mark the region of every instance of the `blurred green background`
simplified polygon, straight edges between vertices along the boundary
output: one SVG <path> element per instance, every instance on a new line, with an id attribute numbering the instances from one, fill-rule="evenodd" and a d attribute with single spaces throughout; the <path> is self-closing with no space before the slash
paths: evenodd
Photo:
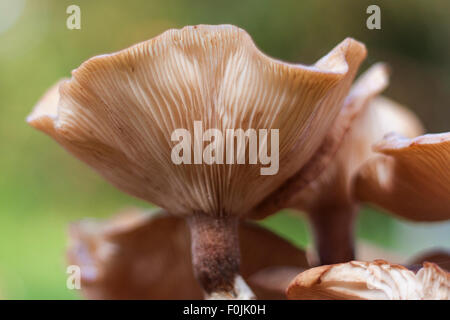
<path id="1" fill-rule="evenodd" d="M 196 1 L 169 0 L 125 1 L 99 0 L 74 1 L 0 0 L 0 293 L 0 297 L 26 299 L 79 298 L 77 292 L 66 289 L 65 261 L 66 231 L 69 222 L 88 216 L 105 217 L 127 206 L 138 205 L 144 207 L 148 205 L 121 193 L 102 180 L 86 166 L 70 156 L 52 140 L 28 126 L 24 120 L 44 91 L 60 78 L 70 76 L 70 71 L 93 55 L 115 51 L 155 36 L 169 28 L 178 28 L 186 25 L 231 23 L 246 29 L 264 52 L 281 59 L 311 64 L 346 37 L 351 36 L 366 43 L 370 53 L 361 70 L 378 61 L 387 61 L 393 72 L 391 85 L 386 94 L 414 110 L 423 120 L 429 132 L 450 131 L 450 98 L 450 4 L 449 0 L 417 1 L 342 1 L 328 0 L 280 1 L 258 0 Z M 450 224 L 413 224 L 397 220 L 367 207 L 358 218 L 357 231 L 359 237 L 383 247 L 406 254 L 411 254 L 428 247 L 450 247 Z M 262 223 L 302 246 L 310 244 L 310 234 L 304 221 L 289 213 L 281 213 Z M 366 7 L 377 3 L 381 8 L 382 30 L 367 30 L 366 25 Z M 67 30 L 66 25 L 66 7 L 75 3 L 81 7 L 81 30 Z"/>

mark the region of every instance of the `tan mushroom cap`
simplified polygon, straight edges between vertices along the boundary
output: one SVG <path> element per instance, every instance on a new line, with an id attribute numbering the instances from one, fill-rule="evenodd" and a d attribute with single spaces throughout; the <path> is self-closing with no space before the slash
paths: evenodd
<path id="1" fill-rule="evenodd" d="M 430 263 L 424 263 L 422 268 L 416 273 L 411 271 L 400 265 L 392 264 L 382 260 L 370 262 L 353 261 L 346 263 L 331 265 L 326 265 L 310 269 L 297 276 L 290 285 L 287 291 L 288 299 L 300 299 L 304 300 L 319 299 L 325 299 L 342 300 L 353 299 L 376 300 L 416 300 L 420 299 L 431 300 L 448 300 L 450 296 L 450 274 L 444 271 L 434 264 Z"/>
<path id="2" fill-rule="evenodd" d="M 282 190 L 277 190 L 275 195 L 267 199 L 257 208 L 261 215 L 269 214 L 281 206 L 293 208 L 306 212 L 310 219 L 319 253 L 322 263 L 334 263 L 348 261 L 353 259 L 353 223 L 358 204 L 353 194 L 354 178 L 362 164 L 376 154 L 372 150 L 372 145 L 383 138 L 386 133 L 396 131 L 406 135 L 416 136 L 422 133 L 423 129 L 418 119 L 403 107 L 384 98 L 377 97 L 387 86 L 389 81 L 387 67 L 380 63 L 373 66 L 360 76 L 351 89 L 340 112 L 318 151 L 304 167 L 299 174 L 294 177 L 289 187 Z"/>
<path id="3" fill-rule="evenodd" d="M 307 187 L 302 189 L 291 199 L 289 206 L 308 211 L 321 211 L 320 207 L 336 207 L 343 206 L 347 207 L 352 205 L 351 192 L 351 182 L 353 176 L 361 164 L 371 156 L 371 145 L 378 137 L 382 137 L 383 133 L 377 131 L 378 127 L 377 118 L 373 118 L 374 112 L 378 112 L 376 104 L 371 103 L 376 95 L 386 88 L 388 81 L 387 68 L 382 64 L 377 64 L 364 73 L 355 83 L 346 99 L 344 106 L 337 118 L 325 141 L 329 146 L 323 146 L 324 152 L 319 155 L 320 159 L 313 164 L 320 165 L 325 167 L 318 177 L 310 182 Z"/>
<path id="4" fill-rule="evenodd" d="M 243 215 L 307 162 L 319 145 L 339 111 L 360 63 L 366 55 L 364 45 L 352 39 L 346 39 L 327 55 L 312 66 L 285 63 L 271 58 L 259 51 L 248 34 L 244 30 L 228 25 L 214 26 L 201 25 L 178 30 L 170 30 L 157 37 L 116 53 L 91 58 L 72 72 L 72 78 L 57 85 L 51 92 L 60 96 L 48 99 L 48 95 L 36 107 L 27 120 L 32 126 L 50 135 L 67 150 L 92 167 L 119 189 L 160 206 L 175 214 L 189 214 L 194 211 L 215 214 Z M 194 121 L 202 121 L 203 130 L 214 128 L 223 132 L 227 129 L 279 129 L 279 172 L 275 175 L 260 175 L 260 168 L 267 165 L 229 165 L 221 164 L 205 165 L 175 165 L 171 160 L 171 151 L 174 144 L 170 137 L 175 129 L 186 128 L 193 135 Z"/>
<path id="5" fill-rule="evenodd" d="M 345 100 L 341 110 L 318 150 L 314 155 L 298 173 L 292 177 L 279 189 L 261 203 L 255 210 L 261 218 L 281 208 L 290 207 L 308 211 L 318 211 L 329 206 L 334 207 L 348 208 L 354 205 L 352 190 L 354 177 L 361 165 L 368 159 L 376 154 L 372 150 L 372 144 L 379 142 L 387 133 L 397 132 L 409 137 L 414 137 L 424 133 L 424 129 L 418 118 L 411 112 L 404 107 L 384 97 L 378 96 L 387 86 L 389 81 L 388 69 L 385 64 L 379 63 L 374 65 L 361 75 L 354 84 Z"/>
<path id="6" fill-rule="evenodd" d="M 374 150 L 384 155 L 373 159 L 362 167 L 357 177 L 355 191 L 359 200 L 368 202 L 407 219 L 418 221 L 436 221 L 450 219 L 450 132 L 440 134 L 429 134 L 412 139 L 408 139 L 397 135 L 390 135 L 375 146 Z"/>
<path id="7" fill-rule="evenodd" d="M 175 216 L 168 215 L 162 211 L 154 212 L 147 212 L 137 209 L 129 209 L 106 221 L 86 219 L 71 225 L 68 253 L 68 263 L 81 266 L 81 286 L 83 296 L 90 299 L 203 299 L 203 293 L 194 276 L 191 263 L 189 231 L 184 220 Z M 306 268 L 307 264 L 304 252 L 268 231 L 254 224 L 244 223 L 239 228 L 242 257 L 242 274 L 245 278 L 264 268 L 279 265 L 289 265 Z M 266 298 L 263 292 L 258 292 L 261 298 Z"/>

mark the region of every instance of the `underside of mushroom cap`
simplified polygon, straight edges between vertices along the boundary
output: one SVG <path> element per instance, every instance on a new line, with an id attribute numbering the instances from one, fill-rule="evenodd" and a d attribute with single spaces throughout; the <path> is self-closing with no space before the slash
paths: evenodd
<path id="1" fill-rule="evenodd" d="M 211 26 L 200 25 L 179 30 L 170 30 L 155 38 L 138 44 L 117 53 L 95 57 L 87 61 L 72 73 L 72 78 L 51 91 L 60 98 L 42 100 L 27 120 L 31 125 L 51 136 L 70 152 L 88 164 L 121 190 L 165 208 L 175 214 L 189 214 L 193 212 L 204 212 L 215 215 L 242 215 L 304 165 L 318 146 L 341 107 L 340 102 L 345 96 L 355 73 L 365 54 L 365 46 L 354 40 L 348 38 L 313 66 L 289 64 L 270 58 L 259 51 L 247 33 L 233 25 Z M 274 175 L 261 175 L 262 164 L 174 164 L 171 159 L 171 152 L 174 145 L 171 136 L 175 129 L 187 129 L 193 137 L 194 121 L 201 121 L 203 130 L 218 129 L 224 134 L 227 129 L 268 129 L 279 129 L 279 172 Z M 51 107 L 45 107 L 46 102 L 53 103 Z M 291 161 L 294 153 L 297 159 Z"/>
<path id="2" fill-rule="evenodd" d="M 332 206 L 341 205 L 348 205 L 351 197 L 350 182 L 352 176 L 361 163 L 367 159 L 371 153 L 371 144 L 383 137 L 387 130 L 378 130 L 383 125 L 378 122 L 380 116 L 390 111 L 389 107 L 382 106 L 375 97 L 388 86 L 388 67 L 382 63 L 378 63 L 362 74 L 354 84 L 345 100 L 341 109 L 332 126 L 328 131 L 319 148 L 301 170 L 288 180 L 270 196 L 265 199 L 254 211 L 261 218 L 281 208 L 294 207 L 303 210 L 312 210 L 318 203 L 326 206 L 331 202 Z M 396 129 L 393 124 L 389 130 Z M 331 186 L 332 190 L 325 190 Z"/>
<path id="3" fill-rule="evenodd" d="M 366 262 L 354 261 L 342 264 L 326 265 L 310 269 L 297 276 L 290 285 L 287 291 L 288 299 L 300 299 L 304 300 L 317 299 L 326 299 L 345 300 L 349 299 L 380 300 L 447 300 L 450 296 L 450 274 L 431 263 L 425 263 L 416 274 L 402 266 L 389 263 L 383 260 L 377 260 L 373 262 Z"/>
<path id="4" fill-rule="evenodd" d="M 71 225 L 68 251 L 67 255 L 69 263 L 81 266 L 81 292 L 86 298 L 93 299 L 203 299 L 203 293 L 194 276 L 190 254 L 191 250 L 189 231 L 184 219 L 169 215 L 162 211 L 149 212 L 138 209 L 128 209 L 108 220 L 102 221 L 91 219 L 85 219 Z M 242 223 L 239 228 L 241 253 L 241 266 L 242 276 L 246 278 L 264 268 L 281 265 L 289 265 L 304 268 L 308 266 L 304 252 L 274 234 L 254 224 Z M 268 298 L 265 293 L 258 291 L 258 298 Z M 272 259 L 266 259 L 269 252 Z"/>
<path id="5" fill-rule="evenodd" d="M 420 121 L 414 114 L 404 107 L 382 96 L 377 96 L 388 84 L 387 67 L 383 64 L 376 64 L 363 74 L 353 86 L 345 102 L 344 107 L 336 119 L 333 126 L 324 142 L 329 145 L 322 145 L 323 153 L 316 155 L 317 159 L 311 163 L 311 174 L 319 170 L 318 166 L 325 167 L 316 179 L 312 179 L 306 187 L 300 188 L 290 201 L 289 206 L 308 211 L 320 211 L 324 208 L 347 207 L 351 206 L 355 203 L 353 192 L 353 180 L 361 165 L 376 154 L 372 149 L 373 144 L 379 142 L 387 133 L 396 132 L 410 138 L 423 134 L 424 130 Z"/>
<path id="6" fill-rule="evenodd" d="M 358 202 L 353 195 L 354 178 L 362 164 L 376 154 L 372 150 L 372 145 L 382 139 L 385 134 L 394 131 L 411 137 L 423 134 L 423 128 L 416 116 L 405 108 L 383 97 L 376 97 L 388 86 L 388 71 L 386 65 L 379 63 L 373 66 L 360 76 L 351 89 L 340 112 L 318 150 L 302 169 L 254 209 L 256 216 L 263 217 L 283 208 L 293 208 L 306 212 L 311 223 L 321 264 L 328 264 L 348 261 L 354 259 L 354 243 L 353 234 L 354 218 L 358 208 Z"/>
<path id="7" fill-rule="evenodd" d="M 388 83 L 388 74 L 387 67 L 383 64 L 376 64 L 359 77 L 353 86 L 345 101 L 344 105 L 318 151 L 302 170 L 303 172 L 292 186 L 293 190 L 291 197 L 284 195 L 285 201 L 284 206 L 297 209 L 307 213 L 310 221 L 320 264 L 326 264 L 344 262 L 354 259 L 354 243 L 353 234 L 354 218 L 358 206 L 352 195 L 352 179 L 359 166 L 372 155 L 371 144 L 378 138 L 382 137 L 383 133 L 378 131 L 377 117 L 373 117 L 374 113 L 378 112 L 377 106 L 372 103 L 374 97 L 384 90 Z"/>
<path id="8" fill-rule="evenodd" d="M 311 173 L 305 173 L 305 187 L 299 186 L 299 190 L 287 204 L 291 207 L 308 211 L 320 211 L 324 208 L 348 207 L 352 205 L 351 183 L 353 176 L 361 164 L 372 155 L 371 147 L 374 142 L 382 138 L 385 133 L 380 128 L 379 114 L 383 114 L 383 110 L 378 110 L 379 105 L 373 101 L 376 96 L 388 86 L 388 74 L 387 67 L 383 64 L 376 64 L 368 70 L 356 81 L 344 103 L 343 107 L 322 145 L 322 152 L 315 155 L 315 159 L 311 160 Z M 311 178 L 320 171 L 316 179 Z M 313 180 L 307 182 L 308 178 Z"/>
<path id="9" fill-rule="evenodd" d="M 412 139 L 408 139 L 398 135 L 390 135 L 375 146 L 374 150 L 384 155 L 370 160 L 361 169 L 356 180 L 355 192 L 359 200 L 368 202 L 407 219 L 418 221 L 436 221 L 450 219 L 450 132 L 440 134 L 428 134 Z"/>

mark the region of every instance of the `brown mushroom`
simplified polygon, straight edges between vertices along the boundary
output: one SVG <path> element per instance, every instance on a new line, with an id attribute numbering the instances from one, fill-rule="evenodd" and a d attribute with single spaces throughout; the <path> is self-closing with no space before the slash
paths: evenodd
<path id="1" fill-rule="evenodd" d="M 331 265 L 325 265 L 310 269 L 300 274 L 292 281 L 287 290 L 288 299 L 315 300 L 325 299 L 344 300 L 350 299 L 379 300 L 448 300 L 450 296 L 450 274 L 444 271 L 432 263 L 424 263 L 422 268 L 415 273 L 400 265 L 392 264 L 382 260 L 370 262 L 353 261 L 346 263 Z"/>
<path id="2" fill-rule="evenodd" d="M 145 211 L 138 209 L 128 209 L 105 221 L 85 219 L 71 225 L 69 247 L 67 253 L 69 263 L 80 266 L 81 272 L 81 288 L 83 296 L 90 299 L 202 299 L 203 293 L 193 274 L 190 252 L 190 234 L 184 219 L 170 215 L 162 211 Z M 239 227 L 239 231 L 242 260 L 241 271 L 244 279 L 265 268 L 281 265 L 290 265 L 299 268 L 308 268 L 304 252 L 269 231 L 250 223 L 242 223 Z M 266 291 L 256 290 L 257 298 L 267 299 L 272 296 Z"/>
<path id="3" fill-rule="evenodd" d="M 290 179 L 284 189 L 279 189 L 258 206 L 256 211 L 267 213 L 279 207 L 290 207 L 306 212 L 311 223 L 319 256 L 320 263 L 326 264 L 349 261 L 354 258 L 353 240 L 353 222 L 360 205 L 353 195 L 354 179 L 363 163 L 376 155 L 372 150 L 372 144 L 382 139 L 384 135 L 392 131 L 396 131 L 409 136 L 416 136 L 422 133 L 423 129 L 418 119 L 409 111 L 385 98 L 376 96 L 388 85 L 388 77 L 387 68 L 382 64 L 376 64 L 367 71 L 356 81 L 344 103 L 343 107 L 319 150 L 299 174 Z"/>
<path id="4" fill-rule="evenodd" d="M 356 182 L 355 192 L 359 200 L 375 204 L 375 205 L 405 218 L 416 221 L 436 221 L 450 219 L 450 133 L 430 134 L 411 139 L 396 135 L 390 135 L 374 146 L 374 150 L 382 155 L 369 161 L 360 169 Z"/>
<path id="5" fill-rule="evenodd" d="M 282 300 L 286 298 L 286 290 L 294 278 L 299 274 L 305 270 L 305 268 L 289 265 L 291 266 L 274 266 L 263 269 L 250 276 L 247 280 L 255 293 L 272 300 Z M 443 257 L 443 253 L 437 252 L 438 256 L 434 255 L 430 257 L 432 260 L 416 261 L 408 263 L 404 256 L 396 252 L 393 252 L 366 242 L 360 240 L 356 242 L 356 255 L 359 261 L 369 261 L 381 259 L 396 263 L 406 263 L 410 271 L 419 264 L 421 268 L 424 261 L 436 263 L 442 269 L 441 261 Z M 306 255 L 309 265 L 318 265 L 319 263 L 316 253 L 311 247 L 306 250 Z"/>
<path id="6" fill-rule="evenodd" d="M 312 66 L 285 63 L 268 57 L 259 51 L 247 33 L 233 25 L 211 26 L 200 25 L 179 30 L 170 30 L 155 38 L 138 44 L 117 53 L 90 58 L 72 73 L 72 78 L 57 85 L 51 92 L 60 96 L 49 99 L 47 95 L 36 107 L 27 120 L 32 126 L 48 134 L 71 153 L 92 167 L 116 187 L 132 195 L 153 203 L 173 214 L 187 219 L 192 235 L 192 254 L 195 273 L 206 295 L 227 298 L 250 298 L 251 294 L 239 274 L 239 249 L 237 233 L 238 220 L 250 216 L 253 207 L 303 167 L 319 147 L 338 113 L 360 63 L 366 54 L 364 46 L 353 39 L 347 39 Z M 202 129 L 232 129 L 279 130 L 279 149 L 267 145 L 267 154 L 278 151 L 279 171 L 274 175 L 262 175 L 265 164 L 176 164 L 170 160 L 173 148 L 172 133 L 181 128 L 193 134 L 196 121 L 201 121 Z M 204 142 L 195 136 L 194 140 L 200 147 Z M 224 146 L 224 141 L 214 141 L 216 147 Z"/>

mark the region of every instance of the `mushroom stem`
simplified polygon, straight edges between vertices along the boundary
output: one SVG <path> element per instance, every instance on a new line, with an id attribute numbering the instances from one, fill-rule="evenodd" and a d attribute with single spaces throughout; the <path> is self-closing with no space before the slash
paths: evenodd
<path id="1" fill-rule="evenodd" d="M 238 218 L 234 217 L 222 217 L 218 218 L 210 215 L 197 213 L 188 218 L 191 238 L 192 262 L 195 276 L 201 285 L 205 293 L 206 299 L 242 299 L 246 300 L 254 298 L 254 294 L 244 281 L 240 275 L 240 255 L 238 235 Z"/>
<path id="2" fill-rule="evenodd" d="M 310 213 L 310 219 L 315 241 L 315 245 L 318 253 L 320 265 L 324 265 L 346 262 L 350 261 L 354 259 L 354 217 L 356 213 L 356 207 L 334 208 L 327 207 Z"/>

